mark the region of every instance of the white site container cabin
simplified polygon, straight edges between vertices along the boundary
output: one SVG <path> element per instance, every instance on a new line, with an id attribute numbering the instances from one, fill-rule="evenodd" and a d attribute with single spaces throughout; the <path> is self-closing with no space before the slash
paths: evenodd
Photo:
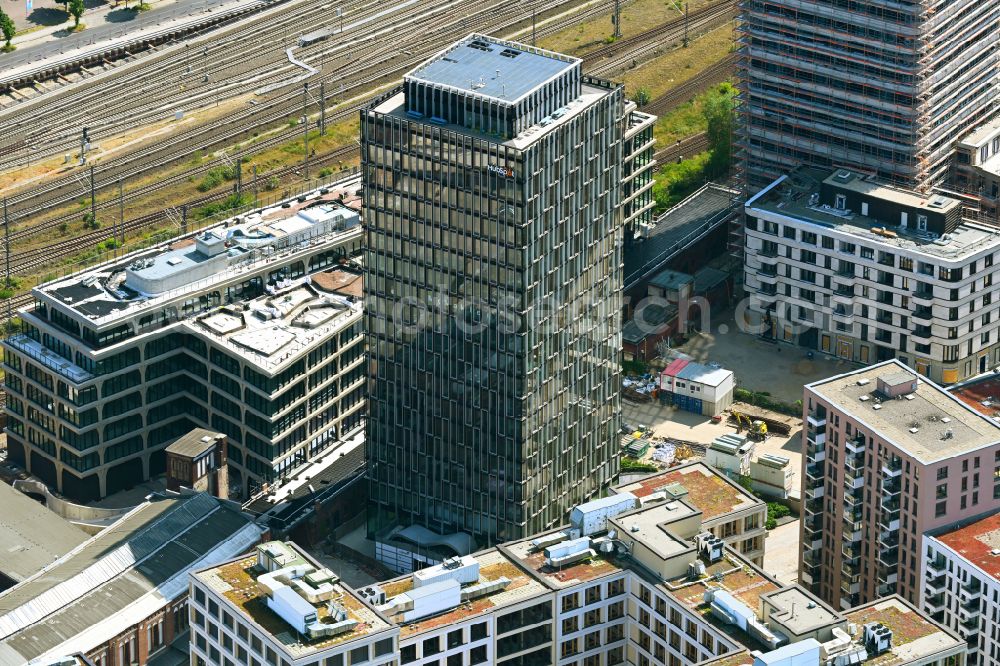
<path id="1" fill-rule="evenodd" d="M 570 520 L 572 527 L 579 530 L 582 536 L 586 536 L 607 531 L 607 520 L 628 511 L 637 508 L 639 504 L 637 497 L 631 493 L 625 492 L 598 499 L 579 505 L 572 510 Z"/>

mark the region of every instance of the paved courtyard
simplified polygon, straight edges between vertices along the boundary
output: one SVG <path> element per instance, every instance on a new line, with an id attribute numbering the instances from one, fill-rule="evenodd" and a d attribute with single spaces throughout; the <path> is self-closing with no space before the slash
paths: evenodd
<path id="1" fill-rule="evenodd" d="M 798 582 L 799 531 L 799 521 L 797 520 L 779 526 L 769 532 L 765 542 L 765 553 L 763 567 L 764 571 L 774 577 L 780 582 L 787 584 Z"/>
<path id="2" fill-rule="evenodd" d="M 754 335 L 741 332 L 735 324 L 733 310 L 728 310 L 713 318 L 710 331 L 697 333 L 678 349 L 700 362 L 714 362 L 736 373 L 737 383 L 741 387 L 757 391 L 766 391 L 780 400 L 791 403 L 802 398 L 802 385 L 855 369 L 858 365 L 835 357 L 815 353 L 812 359 L 807 358 L 807 349 L 790 344 L 765 342 Z"/>

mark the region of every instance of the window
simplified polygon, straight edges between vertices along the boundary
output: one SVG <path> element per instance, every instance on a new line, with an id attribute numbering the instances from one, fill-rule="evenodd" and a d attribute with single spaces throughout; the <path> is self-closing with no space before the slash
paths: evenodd
<path id="1" fill-rule="evenodd" d="M 948 467 L 942 467 L 937 470 L 937 480 L 943 480 L 948 478 Z"/>
<path id="2" fill-rule="evenodd" d="M 843 194 L 835 194 L 835 209 L 842 210 L 846 209 L 847 201 L 847 197 Z"/>
<path id="3" fill-rule="evenodd" d="M 920 231 L 927 231 L 928 219 L 926 215 L 917 215 L 917 229 Z"/>
<path id="4" fill-rule="evenodd" d="M 941 501 L 936 504 L 935 509 L 935 517 L 940 517 L 944 515 L 947 511 L 946 507 L 947 503 L 946 501 Z"/>
<path id="5" fill-rule="evenodd" d="M 472 649 L 470 652 L 470 664 L 474 665 L 487 662 L 487 650 L 486 646 L 480 646 Z"/>

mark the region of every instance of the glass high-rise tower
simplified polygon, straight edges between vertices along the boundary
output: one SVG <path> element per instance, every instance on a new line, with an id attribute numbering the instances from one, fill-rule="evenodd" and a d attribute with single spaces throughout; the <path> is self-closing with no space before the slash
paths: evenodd
<path id="1" fill-rule="evenodd" d="M 370 530 L 378 534 L 393 526 L 426 528 L 439 535 L 469 534 L 478 546 L 521 537 L 563 522 L 572 505 L 600 495 L 618 471 L 617 436 L 621 420 L 619 359 L 622 244 L 621 173 L 625 104 L 621 87 L 582 75 L 580 60 L 523 45 L 471 34 L 405 76 L 403 85 L 361 112 L 364 220 L 367 237 L 367 278 L 371 400 L 367 434 L 370 482 Z"/>

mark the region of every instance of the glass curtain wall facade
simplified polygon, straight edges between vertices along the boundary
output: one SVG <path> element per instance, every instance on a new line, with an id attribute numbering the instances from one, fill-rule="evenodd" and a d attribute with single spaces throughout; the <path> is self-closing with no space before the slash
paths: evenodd
<path id="1" fill-rule="evenodd" d="M 621 87 L 580 77 L 578 64 L 569 75 L 578 77 L 578 95 L 557 124 L 518 136 L 488 135 L 453 125 L 430 122 L 404 110 L 404 93 L 395 91 L 361 113 L 369 307 L 365 312 L 369 341 L 371 393 L 367 427 L 372 530 L 415 523 L 442 534 L 464 531 L 482 545 L 521 537 L 563 522 L 570 507 L 602 492 L 617 474 L 616 444 L 620 421 L 619 311 L 622 232 L 620 201 L 623 100 Z"/>

